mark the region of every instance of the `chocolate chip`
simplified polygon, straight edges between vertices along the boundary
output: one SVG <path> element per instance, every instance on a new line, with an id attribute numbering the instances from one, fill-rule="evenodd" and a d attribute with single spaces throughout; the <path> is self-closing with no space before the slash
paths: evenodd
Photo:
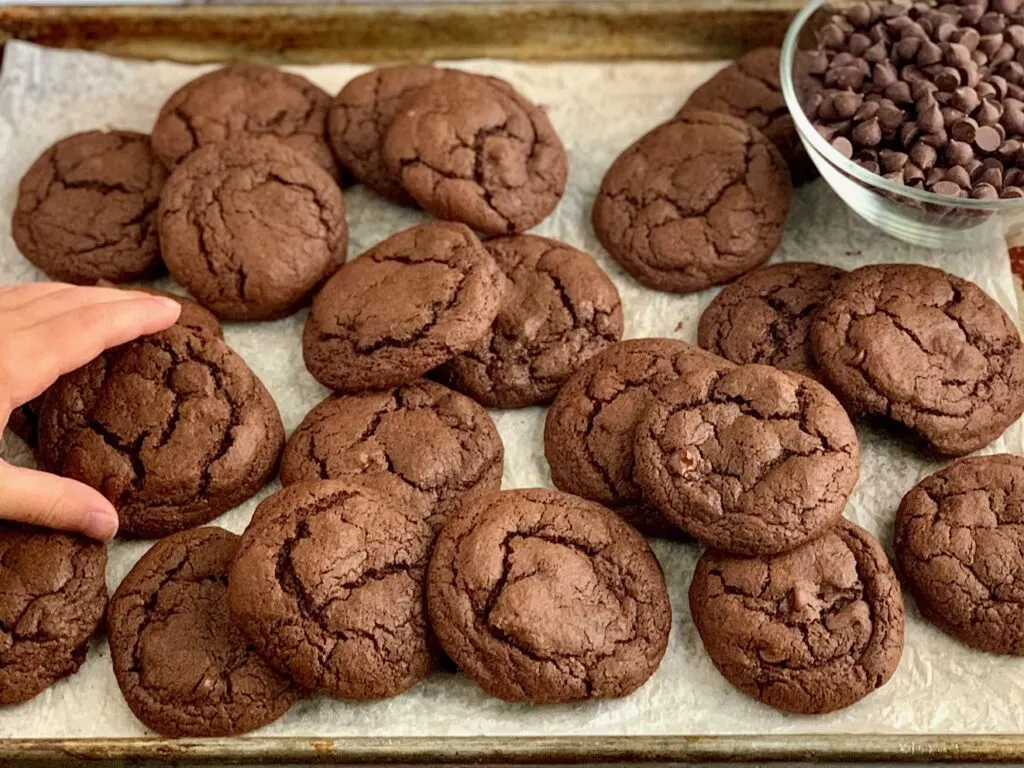
<path id="1" fill-rule="evenodd" d="M 861 28 L 867 27 L 870 24 L 874 17 L 871 7 L 866 3 L 861 2 L 855 4 L 846 10 L 846 18 L 848 22 L 856 27 Z"/>
<path id="2" fill-rule="evenodd" d="M 951 181 L 957 184 L 962 188 L 966 189 L 970 189 L 971 185 L 970 173 L 962 166 L 955 166 L 948 169 L 945 176 L 946 180 Z"/>
<path id="3" fill-rule="evenodd" d="M 1012 168 L 1004 171 L 1003 184 L 1005 186 L 1022 186 L 1022 182 L 1024 182 L 1024 170 L 1017 168 Z"/>
<path id="4" fill-rule="evenodd" d="M 951 92 L 960 86 L 961 82 L 960 72 L 956 69 L 952 67 L 945 67 L 935 76 L 934 83 L 939 89 L 946 92 Z"/>
<path id="5" fill-rule="evenodd" d="M 983 34 L 993 34 L 1003 32 L 1006 26 L 1006 15 L 998 12 L 989 12 L 984 14 L 978 22 L 978 31 Z"/>
<path id="6" fill-rule="evenodd" d="M 899 82 L 899 76 L 893 64 L 887 60 L 874 65 L 872 72 L 872 80 L 875 86 L 882 89 Z"/>
<path id="7" fill-rule="evenodd" d="M 920 139 L 921 142 L 940 150 L 948 141 L 948 136 L 945 130 L 933 133 L 922 135 Z"/>
<path id="8" fill-rule="evenodd" d="M 923 41 L 920 37 L 902 38 L 893 48 L 893 54 L 898 60 L 909 61 L 915 60 L 920 50 Z"/>
<path id="9" fill-rule="evenodd" d="M 961 190 L 960 186 L 953 182 L 942 180 L 930 186 L 931 191 L 941 195 L 956 197 L 960 196 Z"/>
<path id="10" fill-rule="evenodd" d="M 937 104 L 933 104 L 923 110 L 919 110 L 917 121 L 917 125 L 923 133 L 933 133 L 942 130 L 944 123 Z"/>
<path id="11" fill-rule="evenodd" d="M 948 43 L 944 57 L 945 62 L 953 67 L 964 68 L 973 63 L 970 56 L 970 51 L 963 45 L 959 43 Z"/>
<path id="12" fill-rule="evenodd" d="M 880 143 L 882 136 L 882 132 L 876 117 L 861 123 L 855 127 L 852 133 L 853 142 L 863 147 L 875 147 Z"/>
<path id="13" fill-rule="evenodd" d="M 999 122 L 1002 115 L 1002 110 L 998 103 L 991 99 L 984 99 L 981 104 L 972 115 L 980 125 L 993 125 Z"/>
<path id="14" fill-rule="evenodd" d="M 966 117 L 964 113 L 951 107 L 943 107 L 939 109 L 943 119 L 943 123 L 946 128 L 949 128 L 956 123 L 962 120 Z"/>
<path id="15" fill-rule="evenodd" d="M 964 165 L 970 162 L 974 158 L 972 146 L 965 142 L 954 140 L 949 140 L 945 147 L 945 157 L 951 163 L 957 165 Z"/>
<path id="16" fill-rule="evenodd" d="M 991 200 L 998 199 L 999 193 L 997 189 L 991 185 L 986 183 L 982 183 L 973 187 L 971 191 L 971 197 L 975 199 L 986 200 Z"/>
<path id="17" fill-rule="evenodd" d="M 1024 189 L 1014 186 L 1004 186 L 1000 193 L 1000 197 L 1004 199 L 1016 199 L 1024 197 Z"/>
<path id="18" fill-rule="evenodd" d="M 969 143 L 974 141 L 975 136 L 978 129 L 978 125 L 976 121 L 968 117 L 965 117 L 958 120 L 952 124 L 950 130 L 951 134 L 955 139 Z"/>
<path id="19" fill-rule="evenodd" d="M 842 48 L 846 41 L 846 34 L 839 25 L 834 22 L 830 22 L 822 26 L 818 33 L 818 38 L 819 44 L 826 48 L 837 49 Z"/>
<path id="20" fill-rule="evenodd" d="M 860 55 L 870 47 L 873 43 L 869 36 L 859 32 L 850 36 L 847 42 L 847 45 L 850 52 L 856 55 Z"/>
<path id="21" fill-rule="evenodd" d="M 858 165 L 859 165 L 870 172 L 876 174 L 878 174 L 880 170 L 878 163 L 873 161 L 867 160 L 862 161 L 858 161 Z"/>
<path id="22" fill-rule="evenodd" d="M 990 59 L 1000 49 L 1004 42 L 1004 35 L 1000 33 L 981 36 L 976 49 L 982 52 Z"/>
<path id="23" fill-rule="evenodd" d="M 860 122 L 875 117 L 880 109 L 880 104 L 876 101 L 865 101 L 855 114 L 853 118 L 855 122 Z"/>
<path id="24" fill-rule="evenodd" d="M 924 182 L 925 174 L 921 169 L 912 163 L 908 163 L 903 169 L 903 177 L 905 183 L 910 184 L 916 181 Z"/>
<path id="25" fill-rule="evenodd" d="M 922 142 L 918 142 L 910 149 L 909 156 L 916 166 L 925 171 L 931 170 L 937 161 L 937 151 L 931 146 Z"/>
<path id="26" fill-rule="evenodd" d="M 1007 158 L 1011 158 L 1017 155 L 1021 148 L 1021 142 L 1015 139 L 1011 139 L 1003 142 L 997 149 L 997 153 L 1001 156 Z"/>
<path id="27" fill-rule="evenodd" d="M 998 97 L 997 96 L 996 88 L 989 83 L 982 81 L 975 88 L 977 95 L 982 99 Z"/>
<path id="28" fill-rule="evenodd" d="M 970 114 L 980 103 L 980 99 L 975 89 L 967 87 L 959 87 L 954 90 L 951 102 L 952 106 L 960 110 L 966 114 Z"/>
<path id="29" fill-rule="evenodd" d="M 1024 134 L 1024 111 L 1018 108 L 1006 108 L 1003 114 L 1000 123 L 1010 134 Z"/>
<path id="30" fill-rule="evenodd" d="M 950 42 L 957 43 L 965 47 L 968 51 L 972 52 L 978 48 L 981 37 L 978 31 L 970 27 L 958 29 L 951 38 Z"/>
<path id="31" fill-rule="evenodd" d="M 922 40 L 918 49 L 916 57 L 916 61 L 919 66 L 926 66 L 939 63 L 943 60 L 943 54 L 941 48 L 936 44 L 929 40 Z"/>
<path id="32" fill-rule="evenodd" d="M 941 181 L 945 180 L 945 171 L 940 168 L 933 168 L 927 172 L 925 179 L 925 185 L 930 188 Z"/>
<path id="33" fill-rule="evenodd" d="M 990 126 L 981 126 L 975 133 L 973 141 L 975 145 L 981 150 L 985 152 L 994 152 L 998 150 L 1002 144 L 1002 140 L 998 131 L 994 128 Z"/>
<path id="34" fill-rule="evenodd" d="M 1013 60 L 1016 52 L 1011 43 L 1004 42 L 994 54 L 990 55 L 989 60 L 989 64 L 994 67 L 1005 62 Z"/>
<path id="35" fill-rule="evenodd" d="M 832 140 L 831 145 L 844 157 L 848 159 L 852 158 L 853 152 L 853 147 L 850 141 L 846 137 L 840 136 Z"/>
<path id="36" fill-rule="evenodd" d="M 907 164 L 909 157 L 906 153 L 884 149 L 879 152 L 879 159 L 882 170 L 888 173 L 896 171 L 902 171 Z"/>
<path id="37" fill-rule="evenodd" d="M 1003 184 L 1003 172 L 1001 168 L 985 168 L 977 177 L 976 182 L 988 184 L 998 190 L 1002 188 Z"/>

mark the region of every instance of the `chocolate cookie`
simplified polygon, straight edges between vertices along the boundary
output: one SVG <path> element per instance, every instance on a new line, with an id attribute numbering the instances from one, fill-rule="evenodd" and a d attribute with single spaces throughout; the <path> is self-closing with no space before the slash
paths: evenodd
<path id="1" fill-rule="evenodd" d="M 125 700 L 138 719 L 161 735 L 172 737 L 202 737 L 238 735 L 258 728 L 280 718 L 301 695 L 289 679 L 272 670 L 253 650 L 242 633 L 232 624 L 227 604 L 228 572 L 241 538 L 220 528 L 205 527 L 176 533 L 153 546 L 127 574 L 111 598 L 107 625 L 114 673 Z"/>
<path id="2" fill-rule="evenodd" d="M 772 265 L 756 269 L 723 288 L 701 315 L 698 330 L 699 346 L 737 363 L 760 363 L 818 378 L 820 374 L 811 354 L 809 340 L 811 323 L 818 308 L 830 297 L 834 285 L 845 272 L 837 268 L 815 263 L 792 262 Z"/>
<path id="3" fill-rule="evenodd" d="M 0 704 L 7 705 L 28 701 L 58 680 L 76 672 L 85 660 L 88 642 L 102 621 L 107 599 L 105 572 L 107 557 L 104 545 L 73 535 L 4 523 L 0 527 Z"/>
<path id="4" fill-rule="evenodd" d="M 499 491 L 503 470 L 504 446 L 493 422 L 485 410 L 470 399 L 431 381 L 417 381 L 388 391 L 329 397 L 310 411 L 290 437 L 282 458 L 281 477 L 282 484 L 354 476 L 373 477 L 386 476 L 398 481 L 391 492 L 418 510 L 436 531 L 455 508 Z"/>
<path id="5" fill-rule="evenodd" d="M 578 366 L 610 344 L 621 340 L 623 325 L 621 301 L 614 284 L 589 255 L 560 242 L 536 236 L 522 235 L 489 239 L 484 245 L 506 276 L 509 282 L 501 308 L 487 336 L 468 352 L 450 361 L 437 371 L 441 380 L 487 407 L 518 408 L 549 401 Z"/>
<path id="6" fill-rule="evenodd" d="M 12 220 L 12 235 L 22 255 L 54 280 L 87 285 L 104 278 L 118 283 L 155 275 L 163 270 L 155 223 L 155 213 L 166 177 L 165 168 L 153 153 L 148 135 L 125 131 L 92 131 L 73 135 L 54 144 L 37 159 L 20 182 L 18 198 Z"/>
<path id="7" fill-rule="evenodd" d="M 683 530 L 712 548 L 739 555 L 771 555 L 789 551 L 821 535 L 839 521 L 859 474 L 859 447 L 855 430 L 842 406 L 823 386 L 806 377 L 761 365 L 746 365 L 724 370 L 712 362 L 703 367 L 692 367 L 686 376 L 658 390 L 636 425 L 634 476 L 646 499 Z"/>
<path id="8" fill-rule="evenodd" d="M 174 278 L 202 303 L 221 318 L 239 320 L 269 319 L 288 315 L 300 307 L 345 262 L 347 250 L 347 228 L 341 191 L 334 180 L 301 153 L 270 139 L 248 139 L 207 146 L 196 151 L 172 173 L 159 205 L 159 230 L 164 259 Z"/>
<path id="9" fill-rule="evenodd" d="M 679 529 L 643 502 L 641 491 L 635 482 L 633 448 L 635 428 L 643 410 L 658 388 L 682 375 L 699 360 L 712 360 L 727 368 L 732 365 L 685 342 L 671 339 L 638 339 L 617 343 L 591 358 L 564 384 L 547 413 L 544 436 L 544 448 L 554 485 L 560 489 L 604 504 L 649 535 L 676 537 L 680 535 Z"/>
<path id="10" fill-rule="evenodd" d="M 794 551 L 782 555 L 745 559 L 707 550 L 698 561 L 688 594 L 693 622 L 713 663 L 728 681 L 747 694 L 779 710 L 802 714 L 821 714 L 848 707 L 888 682 L 899 664 L 904 644 L 904 609 L 899 583 L 881 546 L 868 532 L 845 520 L 833 530 Z"/>
<path id="11" fill-rule="evenodd" d="M 646 134 L 618 157 L 605 175 L 591 214 L 595 233 L 614 259 L 639 282 L 653 289 L 686 293 L 733 280 L 768 259 L 780 243 L 792 192 L 788 169 L 776 147 L 758 131 L 736 117 L 694 109 Z"/>
<path id="12" fill-rule="evenodd" d="M 30 447 L 36 446 L 38 439 L 38 425 L 39 417 L 45 393 L 24 404 L 13 409 L 6 424 L 6 428 L 25 442 Z"/>
<path id="13" fill-rule="evenodd" d="M 370 699 L 390 697 L 407 690 L 435 669 L 438 655 L 427 620 L 424 593 L 425 572 L 435 533 L 416 511 L 393 503 L 384 495 L 359 482 L 329 480 L 290 486 L 262 502 L 254 514 L 254 524 L 247 530 L 230 574 L 228 601 L 237 624 L 267 661 L 308 689 L 341 698 Z"/>
<path id="14" fill-rule="evenodd" d="M 514 91 L 497 87 L 483 78 L 453 72 L 423 88 L 401 106 L 384 143 L 384 157 L 388 170 L 422 207 L 439 218 L 464 222 L 478 231 L 496 234 L 510 234 L 525 231 L 541 221 L 555 209 L 564 192 L 568 168 L 567 156 L 561 142 L 543 111 Z"/>
<path id="15" fill-rule="evenodd" d="M 158 537 L 209 521 L 257 493 L 274 475 L 284 440 L 283 426 L 273 399 L 243 360 L 220 340 L 175 327 L 110 350 L 86 366 L 60 379 L 46 394 L 39 424 L 39 459 L 45 469 L 79 480 L 101 491 L 118 509 L 121 533 L 140 537 Z"/>
<path id="16" fill-rule="evenodd" d="M 323 385 L 343 393 L 389 388 L 412 381 L 433 368 L 470 349 L 485 336 L 497 314 L 504 290 L 504 277 L 474 234 L 462 224 L 429 222 L 395 234 L 341 268 L 316 296 L 303 333 L 303 353 L 307 369 Z"/>
<path id="17" fill-rule="evenodd" d="M 1024 346 L 1013 322 L 998 304 L 975 284 L 937 269 L 916 265 L 873 265 L 853 271 L 836 284 L 832 298 L 823 305 L 812 325 L 811 340 L 814 355 L 830 387 L 852 412 L 882 416 L 912 431 L 932 453 L 958 457 L 988 445 L 1024 412 Z"/>
<path id="18" fill-rule="evenodd" d="M 671 624 L 671 607 L 661 568 L 641 535 L 601 505 L 545 488 L 502 492 L 487 503 L 466 507 L 442 529 L 429 569 L 427 594 L 432 624 L 444 649 L 457 665 L 488 694 L 509 701 L 549 703 L 626 696 L 644 684 L 657 669 L 666 650 Z"/>
<path id="19" fill-rule="evenodd" d="M 971 646 L 987 651 L 1024 656 L 1024 592 L 1020 587 L 1024 564 L 1024 458 L 1005 454 L 964 459 L 922 480 L 902 499 L 894 529 L 895 549 L 898 566 L 923 616 Z"/>
<path id="20" fill-rule="evenodd" d="M 197 149 L 207 145 L 258 136 L 269 136 L 306 155 L 335 179 L 337 168 L 326 138 L 326 118 L 331 99 L 327 93 L 301 76 L 267 67 L 245 64 L 233 64 L 201 76 L 187 83 L 175 92 L 161 108 L 152 132 L 153 149 L 168 169 L 172 169 Z"/>

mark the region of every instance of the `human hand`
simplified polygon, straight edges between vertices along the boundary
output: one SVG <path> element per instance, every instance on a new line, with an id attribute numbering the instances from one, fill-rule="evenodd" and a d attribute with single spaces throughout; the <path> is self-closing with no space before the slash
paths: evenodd
<path id="1" fill-rule="evenodd" d="M 5 425 L 14 409 L 41 394 L 62 375 L 83 366 L 109 348 L 172 326 L 180 314 L 181 306 L 174 300 L 115 288 L 76 287 L 58 282 L 0 286 L 0 428 Z M 116 534 L 118 522 L 115 508 L 100 492 L 80 482 L 39 471 L 16 467 L 0 460 L 0 518 L 77 532 L 106 541 Z"/>

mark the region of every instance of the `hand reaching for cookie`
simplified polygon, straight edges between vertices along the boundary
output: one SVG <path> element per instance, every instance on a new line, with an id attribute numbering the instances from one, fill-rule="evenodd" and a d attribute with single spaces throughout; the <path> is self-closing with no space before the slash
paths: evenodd
<path id="1" fill-rule="evenodd" d="M 0 287 L 0 425 L 5 425 L 13 409 L 39 395 L 60 376 L 85 364 L 107 349 L 172 326 L 182 307 L 171 299 L 113 288 L 78 287 L 59 283 L 41 283 Z M 16 467 L 0 461 L 0 518 L 78 532 L 103 540 L 112 538 L 117 529 L 117 514 L 112 504 L 97 491 L 77 481 L 34 470 Z"/>

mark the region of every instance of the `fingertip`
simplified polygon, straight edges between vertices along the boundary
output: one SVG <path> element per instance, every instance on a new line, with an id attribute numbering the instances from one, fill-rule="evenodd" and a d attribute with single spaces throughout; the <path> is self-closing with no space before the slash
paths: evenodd
<path id="1" fill-rule="evenodd" d="M 118 516 L 113 506 L 109 504 L 88 510 L 82 532 L 92 538 L 105 542 L 109 541 L 115 537 L 119 526 Z"/>
<path id="2" fill-rule="evenodd" d="M 173 311 L 175 318 L 180 314 L 182 307 L 180 303 L 172 298 L 160 296 L 147 296 L 150 300 L 158 303 L 166 309 Z"/>

